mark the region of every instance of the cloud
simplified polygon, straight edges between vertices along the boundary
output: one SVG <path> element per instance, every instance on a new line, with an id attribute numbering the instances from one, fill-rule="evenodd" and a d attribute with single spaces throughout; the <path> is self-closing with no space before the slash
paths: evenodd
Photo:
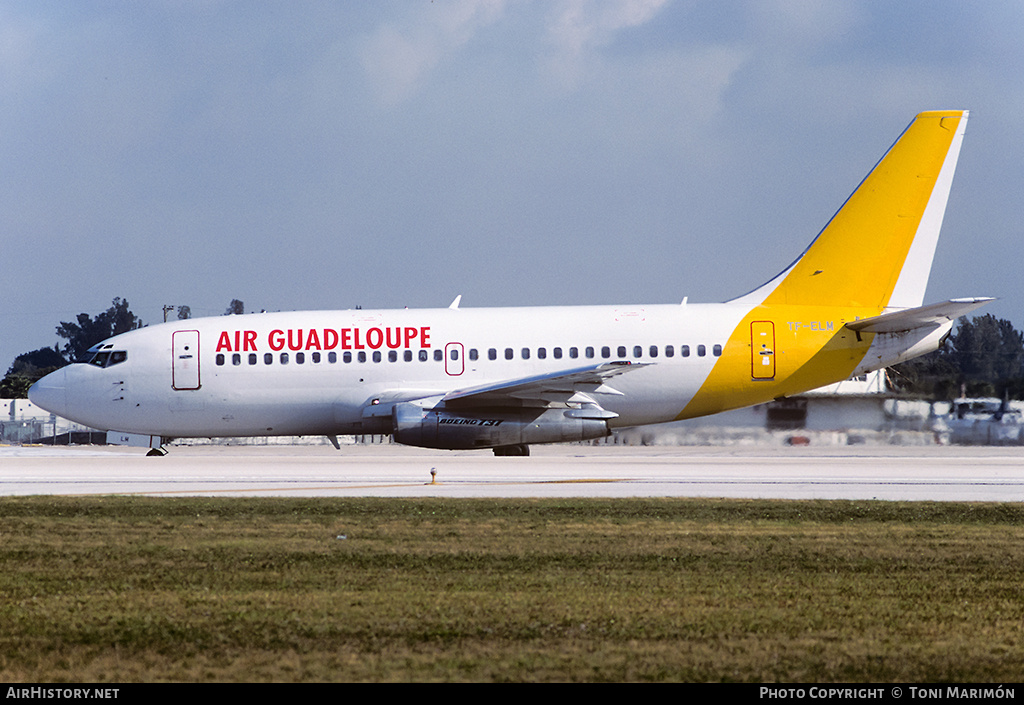
<path id="1" fill-rule="evenodd" d="M 599 59 L 601 50 L 614 42 L 622 31 L 650 23 L 670 0 L 566 0 L 510 3 L 505 0 L 450 0 L 421 6 L 398 21 L 380 25 L 361 42 L 358 52 L 361 64 L 383 104 L 394 106 L 417 94 L 441 65 L 453 60 L 460 50 L 487 30 L 493 29 L 498 38 L 514 37 L 515 52 L 521 56 L 544 55 L 543 72 L 557 84 L 570 89 L 577 86 Z M 518 17 L 543 16 L 539 24 L 528 19 L 522 28 L 512 22 L 502 22 L 513 12 Z"/>
<path id="2" fill-rule="evenodd" d="M 567 88 L 577 84 L 600 49 L 610 44 L 621 30 L 638 27 L 651 21 L 669 0 L 564 0 L 553 4 L 547 25 L 546 38 L 552 52 L 547 63 L 551 75 Z"/>
<path id="3" fill-rule="evenodd" d="M 358 53 L 363 68 L 375 87 L 379 98 L 384 104 L 393 105 L 401 102 L 417 92 L 436 68 L 483 29 L 494 23 L 501 17 L 506 4 L 505 0 L 451 0 L 447 2 L 434 2 L 407 16 L 403 22 L 381 25 L 361 43 Z"/>

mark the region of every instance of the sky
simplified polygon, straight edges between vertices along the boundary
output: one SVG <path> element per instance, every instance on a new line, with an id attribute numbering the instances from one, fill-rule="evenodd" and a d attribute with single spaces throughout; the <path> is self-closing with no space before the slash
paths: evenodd
<path id="1" fill-rule="evenodd" d="M 918 111 L 968 108 L 971 113 L 925 303 L 963 296 L 1000 297 L 983 310 L 1024 328 L 1022 193 L 1024 189 L 1024 3 L 1014 0 L 822 1 L 794 0 L 415 0 L 365 2 L 218 0 L 80 1 L 0 0 L 0 373 L 21 353 L 60 343 L 55 327 L 79 313 L 98 314 L 120 296 L 146 324 L 163 321 L 162 307 L 188 305 L 194 316 L 223 314 L 232 299 L 243 300 L 247 311 L 447 306 L 459 294 L 464 307 L 561 304 L 716 302 L 744 294 L 785 268 L 810 242 Z"/>

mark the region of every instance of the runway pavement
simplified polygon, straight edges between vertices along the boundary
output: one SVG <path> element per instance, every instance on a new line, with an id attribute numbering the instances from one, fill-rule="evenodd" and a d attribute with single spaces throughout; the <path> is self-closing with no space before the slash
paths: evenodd
<path id="1" fill-rule="evenodd" d="M 699 497 L 969 501 L 1024 501 L 1024 447 L 864 446 L 842 447 L 645 447 L 572 445 L 533 447 L 529 458 L 496 458 L 489 451 L 459 452 L 435 451 L 387 445 L 355 445 L 336 450 L 329 446 L 172 446 L 167 457 L 147 458 L 144 450 L 112 447 L 0 447 L 0 495 L 76 495 L 135 494 L 159 496 L 370 496 L 403 497 Z"/>

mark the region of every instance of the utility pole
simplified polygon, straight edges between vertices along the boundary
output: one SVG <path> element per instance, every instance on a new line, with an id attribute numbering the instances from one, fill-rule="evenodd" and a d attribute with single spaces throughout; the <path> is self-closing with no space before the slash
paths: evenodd
<path id="1" fill-rule="evenodd" d="M 165 305 L 162 307 L 163 311 L 163 322 L 167 323 L 167 315 L 169 311 L 173 311 L 176 307 L 173 305 Z"/>

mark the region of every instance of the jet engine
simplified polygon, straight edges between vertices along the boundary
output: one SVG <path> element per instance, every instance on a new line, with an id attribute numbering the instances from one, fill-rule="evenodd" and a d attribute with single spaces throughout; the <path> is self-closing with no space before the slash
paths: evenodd
<path id="1" fill-rule="evenodd" d="M 506 408 L 459 410 L 442 408 L 430 409 L 406 402 L 394 405 L 393 415 L 393 437 L 396 442 L 413 446 L 448 449 L 496 448 L 512 446 L 524 446 L 536 443 L 570 442 L 599 438 L 610 435 L 607 418 L 615 415 L 599 410 L 597 414 L 571 408 L 538 408 L 510 409 Z"/>

